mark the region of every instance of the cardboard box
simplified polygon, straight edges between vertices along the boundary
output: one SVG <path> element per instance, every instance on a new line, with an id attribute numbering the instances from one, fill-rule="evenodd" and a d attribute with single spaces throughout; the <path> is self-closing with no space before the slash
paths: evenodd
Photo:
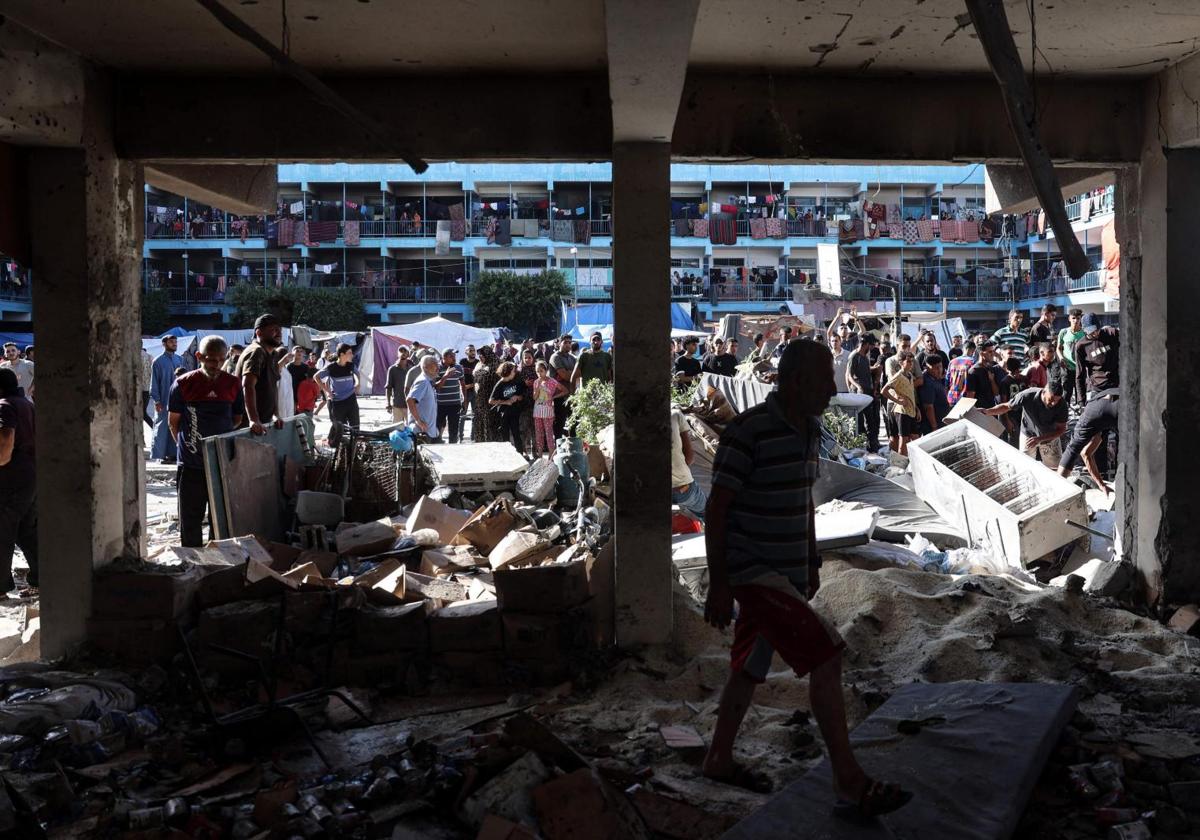
<path id="1" fill-rule="evenodd" d="M 585 605 L 568 611 L 553 614 L 541 613 L 524 613 L 505 611 L 501 614 L 506 655 L 513 659 L 526 659 L 552 662 L 568 658 L 570 654 L 591 648 L 593 638 L 591 610 Z"/>
<path id="2" fill-rule="evenodd" d="M 358 556 L 368 556 L 388 551 L 396 543 L 397 533 L 389 519 L 385 519 L 353 525 L 346 527 L 340 527 L 335 534 L 339 554 Z"/>
<path id="3" fill-rule="evenodd" d="M 156 663 L 167 664 L 181 648 L 178 625 L 175 621 L 147 619 L 111 619 L 91 618 L 86 622 L 88 641 L 96 649 L 117 657 L 122 663 L 137 666 L 145 666 Z"/>
<path id="4" fill-rule="evenodd" d="M 472 545 L 485 555 L 490 553 L 506 535 L 516 528 L 519 524 L 508 499 L 498 499 L 476 510 L 460 528 L 451 542 L 458 545 Z"/>
<path id="5" fill-rule="evenodd" d="M 488 558 L 489 564 L 493 570 L 528 561 L 531 556 L 547 550 L 550 546 L 537 532 L 516 530 L 508 533 L 489 553 Z"/>
<path id="6" fill-rule="evenodd" d="M 366 653 L 377 653 L 401 650 L 426 652 L 429 646 L 428 603 L 421 602 L 385 607 L 366 605 L 354 614 L 355 649 Z"/>
<path id="7" fill-rule="evenodd" d="M 444 543 L 450 543 L 458 532 L 470 518 L 470 514 L 457 510 L 423 495 L 414 508 L 406 523 L 406 532 L 411 534 L 420 529 L 432 529 L 438 532 L 440 540 Z"/>
<path id="8" fill-rule="evenodd" d="M 167 570 L 112 573 L 99 573 L 94 577 L 92 616 L 99 618 L 124 619 L 149 619 L 172 620 L 183 616 L 190 611 L 197 588 L 204 575 L 198 567 L 189 566 L 171 573 Z"/>
<path id="9" fill-rule="evenodd" d="M 446 545 L 436 548 L 430 548 L 423 551 L 421 557 L 420 574 L 432 577 L 445 577 L 458 572 L 481 566 L 488 567 L 488 559 L 471 545 Z"/>
<path id="10" fill-rule="evenodd" d="M 505 666 L 503 652 L 498 649 L 475 651 L 449 651 L 437 654 L 432 663 L 434 672 L 441 678 L 455 684 L 476 687 L 491 687 L 505 684 Z"/>
<path id="11" fill-rule="evenodd" d="M 536 613 L 554 613 L 570 609 L 584 603 L 589 597 L 587 566 L 585 560 L 575 560 L 571 562 L 520 568 L 500 568 L 493 573 L 498 601 L 502 610 Z"/>
<path id="12" fill-rule="evenodd" d="M 437 610 L 430 616 L 429 627 L 431 650 L 436 654 L 449 651 L 470 651 L 497 650 L 502 648 L 503 640 L 502 626 L 497 602 L 488 600 L 453 603 Z"/>

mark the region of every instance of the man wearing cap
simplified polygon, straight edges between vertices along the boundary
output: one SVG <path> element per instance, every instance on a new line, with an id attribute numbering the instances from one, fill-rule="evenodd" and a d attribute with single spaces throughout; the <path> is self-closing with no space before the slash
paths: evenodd
<path id="1" fill-rule="evenodd" d="M 267 427 L 277 415 L 278 385 L 280 378 L 280 371 L 274 359 L 274 353 L 282 344 L 282 328 L 279 318 L 270 314 L 262 314 L 255 322 L 255 340 L 243 350 L 233 373 L 241 381 L 246 417 L 253 435 L 264 435 Z M 282 420 L 275 419 L 275 428 L 282 428 Z"/>
<path id="2" fill-rule="evenodd" d="M 153 362 L 150 389 L 150 395 L 155 407 L 154 434 L 150 458 L 158 460 L 165 464 L 175 464 L 177 454 L 175 441 L 170 433 L 167 406 L 170 390 L 175 380 L 174 372 L 176 368 L 184 366 L 184 359 L 176 353 L 177 345 L 177 338 L 171 334 L 160 339 L 164 350 Z"/>
<path id="3" fill-rule="evenodd" d="M 1076 391 L 1081 405 L 1086 405 L 1089 387 L 1093 393 L 1119 388 L 1119 359 L 1120 337 L 1119 330 L 1114 327 L 1101 326 L 1096 314 L 1084 314 L 1081 323 L 1081 328 L 1085 335 L 1083 339 L 1075 342 L 1073 349 L 1075 363 Z"/>

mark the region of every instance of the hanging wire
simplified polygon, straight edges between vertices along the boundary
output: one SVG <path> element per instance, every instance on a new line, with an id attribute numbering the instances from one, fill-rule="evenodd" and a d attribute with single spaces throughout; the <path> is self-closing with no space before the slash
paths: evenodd
<path id="1" fill-rule="evenodd" d="M 285 56 L 290 57 L 290 32 L 287 13 L 287 0 L 281 0 L 281 49 Z"/>

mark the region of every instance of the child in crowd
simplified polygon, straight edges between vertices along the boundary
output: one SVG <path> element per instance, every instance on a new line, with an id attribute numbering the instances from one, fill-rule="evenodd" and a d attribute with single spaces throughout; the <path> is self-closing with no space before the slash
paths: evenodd
<path id="1" fill-rule="evenodd" d="M 549 377 L 549 367 L 545 361 L 537 361 L 536 366 L 536 379 L 533 384 L 534 453 L 536 458 L 542 454 L 543 441 L 548 458 L 555 450 L 555 440 L 553 428 L 554 420 L 554 399 L 562 387 L 556 380 Z"/>

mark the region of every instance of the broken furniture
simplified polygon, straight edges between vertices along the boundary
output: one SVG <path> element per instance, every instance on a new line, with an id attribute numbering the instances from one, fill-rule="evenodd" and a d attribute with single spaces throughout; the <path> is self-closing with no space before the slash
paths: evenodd
<path id="1" fill-rule="evenodd" d="M 389 441 L 389 434 L 400 426 L 394 425 L 375 431 L 369 431 L 336 425 L 331 430 L 329 442 L 334 451 L 333 461 L 328 478 L 330 492 L 338 494 L 346 499 L 346 516 L 352 521 L 365 521 L 391 514 L 414 497 L 413 463 L 412 456 L 398 452 Z"/>
<path id="2" fill-rule="evenodd" d="M 910 443 L 908 449 L 916 494 L 964 532 L 972 545 L 988 539 L 1011 565 L 1024 568 L 1044 555 L 1077 539 L 1081 532 L 1074 523 L 1087 523 L 1088 514 L 1083 491 L 1079 487 L 971 422 L 957 422 Z"/>
<path id="3" fill-rule="evenodd" d="M 796 837 L 864 840 L 900 837 L 970 840 L 1005 840 L 1012 835 L 1044 765 L 1075 708 L 1077 689 L 1058 684 L 954 682 L 933 684 L 909 684 L 900 689 L 851 733 L 851 743 L 860 762 L 872 778 L 894 782 L 916 794 L 905 807 L 864 826 L 832 816 L 834 798 L 827 759 L 723 835 L 728 840 L 773 837 Z"/>

